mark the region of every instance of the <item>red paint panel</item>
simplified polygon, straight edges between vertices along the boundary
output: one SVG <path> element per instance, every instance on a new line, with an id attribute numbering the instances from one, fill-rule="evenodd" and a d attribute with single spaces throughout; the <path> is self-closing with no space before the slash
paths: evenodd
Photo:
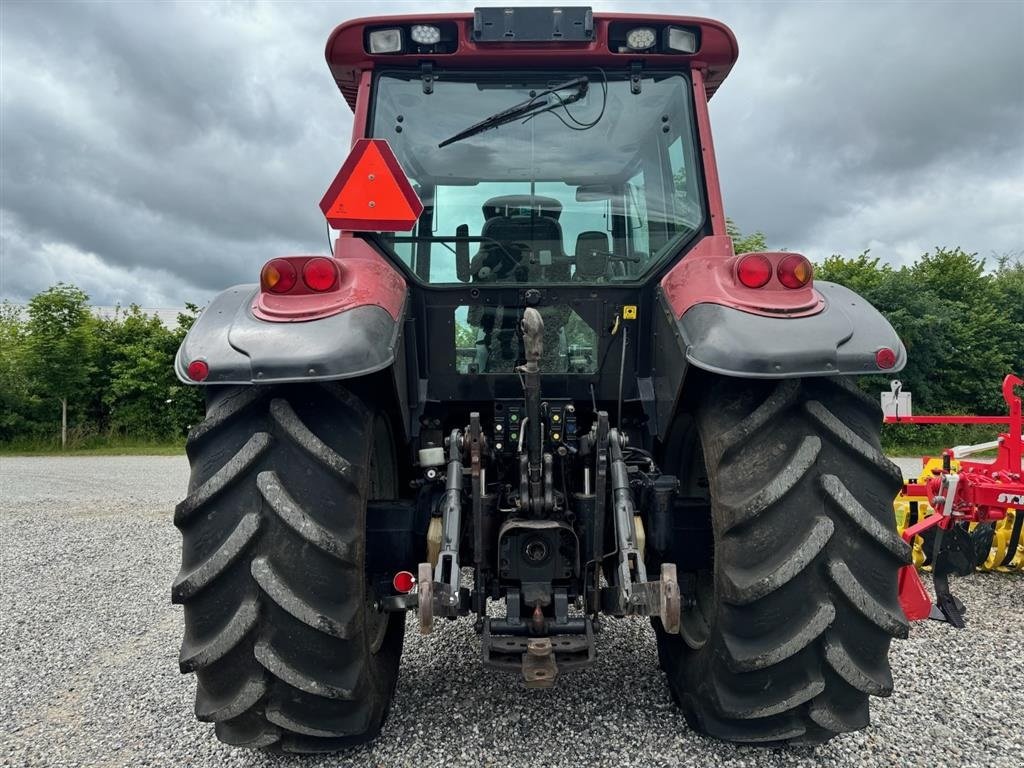
<path id="1" fill-rule="evenodd" d="M 800 289 L 788 289 L 781 285 L 775 275 L 764 287 L 753 289 L 745 287 L 736 276 L 736 264 L 739 258 L 734 254 L 731 239 L 725 235 L 712 235 L 704 238 L 671 269 L 661 281 L 661 287 L 677 319 L 695 304 L 710 303 L 731 307 L 755 314 L 777 317 L 781 315 L 795 317 L 815 314 L 824 308 L 824 299 L 810 284 Z M 772 262 L 774 274 L 781 260 L 794 254 L 769 252 L 762 254 Z"/>
<path id="2" fill-rule="evenodd" d="M 931 600 L 927 593 L 915 568 L 911 564 L 900 568 L 898 579 L 898 591 L 900 603 L 906 617 L 910 621 L 919 621 L 929 618 L 932 606 Z"/>
<path id="3" fill-rule="evenodd" d="M 695 115 L 698 131 L 708 204 L 713 234 L 717 236 L 727 235 L 727 228 L 716 158 L 714 150 L 708 105 L 709 94 L 706 90 L 704 73 L 696 67 L 691 73 L 691 79 L 694 96 Z"/>
<path id="4" fill-rule="evenodd" d="M 406 297 L 407 286 L 400 273 L 385 260 L 381 255 L 362 239 L 348 236 L 341 236 L 336 240 L 334 257 L 337 261 L 340 274 L 338 284 L 333 290 L 321 293 L 309 293 L 282 295 L 258 292 L 252 305 L 253 314 L 260 319 L 279 322 L 297 322 L 313 320 L 337 314 L 359 306 L 381 306 L 397 321 Z"/>
<path id="5" fill-rule="evenodd" d="M 367 124 L 372 94 L 372 70 L 367 70 L 358 73 L 358 88 L 353 91 L 354 95 L 350 104 L 354 111 L 352 138 L 350 146 L 350 152 L 356 145 L 365 132 L 365 128 Z"/>
<path id="6" fill-rule="evenodd" d="M 423 61 L 430 61 L 440 68 L 591 67 L 626 68 L 632 61 L 643 61 L 650 67 L 685 69 L 689 67 L 706 71 L 704 86 L 709 98 L 726 78 L 738 56 L 738 46 L 732 31 L 720 22 L 706 18 L 647 14 L 594 13 L 595 37 L 588 42 L 477 43 L 472 37 L 473 13 L 443 14 L 439 13 L 355 19 L 342 24 L 333 31 L 326 44 L 325 57 L 337 84 L 349 106 L 356 109 L 364 72 L 377 67 L 389 66 L 418 68 Z M 440 22 L 455 22 L 459 38 L 456 52 L 448 54 L 367 54 L 364 45 L 364 30 L 369 27 Z M 668 24 L 700 28 L 701 48 L 694 54 L 654 54 L 642 52 L 617 53 L 608 48 L 608 33 L 611 22 L 626 22 Z M 365 121 L 356 120 L 356 126 L 362 126 Z"/>

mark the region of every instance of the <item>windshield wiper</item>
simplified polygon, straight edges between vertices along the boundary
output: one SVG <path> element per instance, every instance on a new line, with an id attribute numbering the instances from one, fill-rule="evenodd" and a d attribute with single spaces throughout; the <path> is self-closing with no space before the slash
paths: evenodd
<path id="1" fill-rule="evenodd" d="M 528 100 L 496 113 L 452 136 L 439 143 L 438 147 L 441 148 L 461 140 L 500 126 L 521 118 L 529 118 L 564 106 L 578 101 L 586 95 L 590 80 L 586 77 L 579 77 L 539 92 Z M 557 92 L 575 88 L 576 92 L 568 96 L 559 96 Z M 552 103 L 541 99 L 552 94 L 556 94 L 556 101 Z"/>

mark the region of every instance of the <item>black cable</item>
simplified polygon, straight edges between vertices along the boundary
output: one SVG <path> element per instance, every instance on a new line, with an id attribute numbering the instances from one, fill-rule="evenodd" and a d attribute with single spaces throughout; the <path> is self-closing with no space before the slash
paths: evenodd
<path id="1" fill-rule="evenodd" d="M 660 472 L 652 454 L 648 451 L 638 447 L 628 446 L 623 449 L 624 457 L 627 462 L 636 460 L 635 457 L 638 456 L 648 463 L 650 471 L 655 473 Z"/>
<path id="2" fill-rule="evenodd" d="M 555 90 L 542 94 L 537 97 L 552 95 L 557 99 L 561 108 L 575 125 L 571 125 L 554 110 L 541 110 L 526 117 L 521 124 L 525 124 L 540 114 L 549 112 L 571 130 L 582 131 L 592 128 L 602 119 L 607 107 L 608 85 L 607 76 L 602 68 L 594 68 L 602 74 L 602 91 L 603 99 L 600 112 L 594 120 L 588 123 L 582 121 L 575 117 L 568 108 L 568 104 Z"/>
<path id="3" fill-rule="evenodd" d="M 602 355 L 596 372 L 593 377 L 599 381 L 613 345 L 613 340 L 615 339 L 612 338 Z M 615 321 L 610 331 L 610 335 L 614 337 L 618 333 L 617 329 L 621 320 L 617 313 Z"/>
<path id="4" fill-rule="evenodd" d="M 603 98 L 601 110 L 595 119 L 588 123 L 581 121 L 572 114 L 568 107 L 568 103 L 560 97 L 557 92 L 553 94 L 561 105 L 563 110 L 572 122 L 579 126 L 576 130 L 586 130 L 595 126 L 603 117 L 606 111 L 608 87 L 607 77 L 603 69 L 597 68 L 602 75 L 603 80 L 602 85 L 602 96 Z M 553 112 L 554 116 L 563 119 L 555 112 Z M 563 124 L 571 128 L 564 120 L 562 120 Z"/>
<path id="5" fill-rule="evenodd" d="M 328 255 L 333 257 L 333 243 L 331 237 L 331 227 L 329 222 L 326 222 L 327 229 L 328 243 Z"/>

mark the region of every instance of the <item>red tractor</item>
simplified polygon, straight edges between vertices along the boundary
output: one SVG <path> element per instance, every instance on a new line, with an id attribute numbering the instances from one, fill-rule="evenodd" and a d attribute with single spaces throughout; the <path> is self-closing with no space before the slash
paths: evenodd
<path id="1" fill-rule="evenodd" d="M 178 351 L 178 376 L 207 390 L 207 419 L 189 435 L 190 489 L 174 515 L 183 537 L 182 568 L 172 588 L 186 620 L 179 667 L 197 675 L 196 714 L 226 743 L 303 752 L 337 749 L 375 737 L 386 718 L 398 674 L 407 612 L 423 633 L 460 616 L 476 623 L 483 662 L 532 687 L 573 684 L 570 672 L 601 653 L 601 625 L 627 617 L 650 617 L 669 689 L 694 729 L 732 742 L 816 743 L 869 724 L 868 696 L 890 694 L 889 641 L 908 632 L 897 594 L 897 573 L 910 557 L 895 529 L 892 502 L 902 477 L 880 450 L 881 409 L 851 383 L 851 376 L 900 370 L 907 353 L 889 323 L 863 299 L 839 285 L 813 281 L 810 262 L 795 253 L 735 253 L 727 233 L 707 104 L 738 58 L 735 37 L 722 23 L 699 18 L 594 13 L 588 8 L 493 8 L 466 13 L 360 19 L 341 24 L 327 40 L 326 61 L 354 117 L 353 152 L 320 206 L 338 233 L 331 256 L 285 256 L 265 264 L 258 283 L 228 288 L 207 307 Z"/>

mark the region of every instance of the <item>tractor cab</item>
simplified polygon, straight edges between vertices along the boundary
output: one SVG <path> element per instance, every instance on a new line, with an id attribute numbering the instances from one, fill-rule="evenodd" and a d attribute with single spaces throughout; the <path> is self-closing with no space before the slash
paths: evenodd
<path id="1" fill-rule="evenodd" d="M 702 228 L 705 210 L 702 177 L 696 158 L 691 86 L 681 73 L 650 74 L 633 81 L 628 71 L 612 73 L 600 69 L 537 73 L 437 73 L 430 93 L 424 93 L 419 73 L 382 72 L 377 79 L 371 136 L 386 139 L 424 202 L 424 211 L 410 235 L 385 238 L 395 258 L 413 277 L 429 285 L 516 283 L 636 283 Z M 455 246 L 468 241 L 476 257 L 460 264 Z M 507 114 L 518 108 L 523 113 L 494 125 L 494 115 Z"/>
<path id="2" fill-rule="evenodd" d="M 725 225 L 710 214 L 720 205 L 716 172 L 701 148 L 700 127 L 708 95 L 721 84 L 737 53 L 729 29 L 712 20 L 594 15 L 586 9 L 478 9 L 472 14 L 360 20 L 339 26 L 327 44 L 327 58 L 338 85 L 356 113 L 355 137 L 385 141 L 423 208 L 402 230 L 374 231 L 362 226 L 357 234 L 401 271 L 418 315 L 420 353 L 430 370 L 426 399 L 466 402 L 465 413 L 496 398 L 522 395 L 516 370 L 526 359 L 519 327 L 525 307 L 535 307 L 545 321 L 541 370 L 549 395 L 563 398 L 636 400 L 637 345 L 623 357 L 625 392 L 598 370 L 624 322 L 633 322 L 639 335 L 649 331 L 635 308 L 654 305 L 657 280 L 687 249 Z"/>

